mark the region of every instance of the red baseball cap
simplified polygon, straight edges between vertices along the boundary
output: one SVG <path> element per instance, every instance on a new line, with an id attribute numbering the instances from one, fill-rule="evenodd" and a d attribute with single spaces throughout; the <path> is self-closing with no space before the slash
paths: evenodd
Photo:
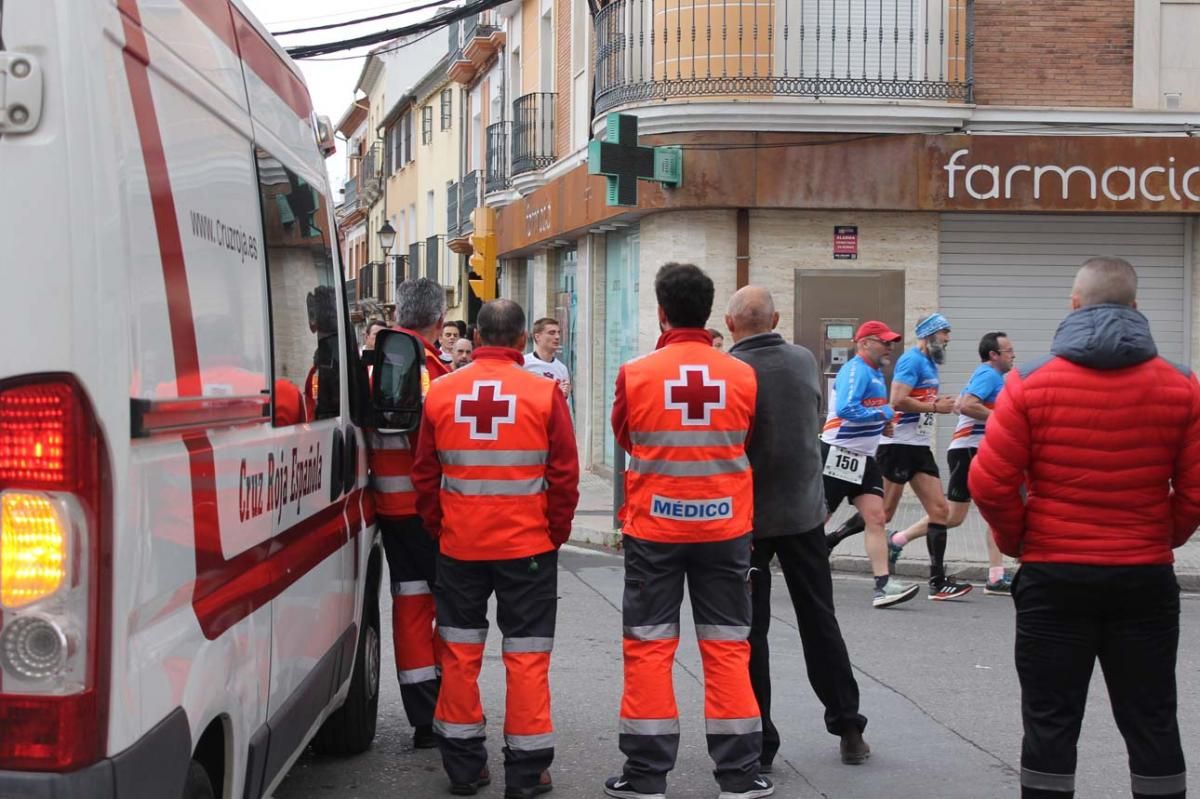
<path id="1" fill-rule="evenodd" d="M 902 336 L 891 329 L 881 321 L 872 320 L 863 323 L 858 329 L 853 340 L 858 341 L 870 336 L 874 336 L 887 343 L 893 343 L 901 340 Z"/>

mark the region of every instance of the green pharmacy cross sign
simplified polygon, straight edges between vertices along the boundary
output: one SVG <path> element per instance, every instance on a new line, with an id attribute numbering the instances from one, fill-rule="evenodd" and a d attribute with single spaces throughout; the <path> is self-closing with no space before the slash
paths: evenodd
<path id="1" fill-rule="evenodd" d="M 588 173 L 605 175 L 607 181 L 606 202 L 607 206 L 637 206 L 637 183 L 638 179 L 653 180 L 665 186 L 676 187 L 682 183 L 682 148 L 675 146 L 646 147 L 638 145 L 638 121 L 636 116 L 623 114 L 609 114 L 606 118 L 606 140 L 591 140 L 588 149 Z"/>

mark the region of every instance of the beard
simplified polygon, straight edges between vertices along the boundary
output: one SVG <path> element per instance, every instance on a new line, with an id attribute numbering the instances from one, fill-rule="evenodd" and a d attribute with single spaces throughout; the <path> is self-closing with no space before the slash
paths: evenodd
<path id="1" fill-rule="evenodd" d="M 934 362 L 939 365 L 944 364 L 946 356 L 946 349 L 945 345 L 939 342 L 931 341 L 928 344 L 928 351 L 929 355 Z"/>

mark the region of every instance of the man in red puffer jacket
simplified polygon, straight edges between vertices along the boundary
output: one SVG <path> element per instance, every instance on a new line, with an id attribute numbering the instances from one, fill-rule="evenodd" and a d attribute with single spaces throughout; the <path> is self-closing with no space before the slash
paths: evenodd
<path id="1" fill-rule="evenodd" d="M 1177 720 L 1175 668 L 1179 634 L 1179 591 L 1173 568 L 1173 548 L 1184 544 L 1200 524 L 1200 385 L 1190 370 L 1159 358 L 1146 318 L 1136 310 L 1136 273 L 1130 264 L 1115 257 L 1088 260 L 1078 272 L 1071 295 L 1072 311 L 1058 328 L 1050 357 L 1011 371 L 969 475 L 970 491 L 1002 551 L 1023 561 L 1012 590 L 1017 612 L 1015 662 L 1021 682 L 1024 725 L 1021 780 L 1023 799 L 1063 799 L 1073 796 L 1076 750 L 1093 664 L 1098 656 L 1108 685 L 1113 712 L 1128 749 L 1133 797 L 1185 797 L 1186 773 Z"/>

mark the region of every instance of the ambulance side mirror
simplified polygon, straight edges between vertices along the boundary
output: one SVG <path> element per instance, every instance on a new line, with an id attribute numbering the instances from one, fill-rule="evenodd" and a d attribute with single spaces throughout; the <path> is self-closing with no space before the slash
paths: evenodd
<path id="1" fill-rule="evenodd" d="M 374 350 L 372 354 L 372 375 L 371 398 L 375 428 L 405 432 L 414 430 L 419 424 L 426 379 L 424 367 L 425 357 L 424 345 L 416 336 L 399 330 L 381 330 L 376 334 Z"/>

